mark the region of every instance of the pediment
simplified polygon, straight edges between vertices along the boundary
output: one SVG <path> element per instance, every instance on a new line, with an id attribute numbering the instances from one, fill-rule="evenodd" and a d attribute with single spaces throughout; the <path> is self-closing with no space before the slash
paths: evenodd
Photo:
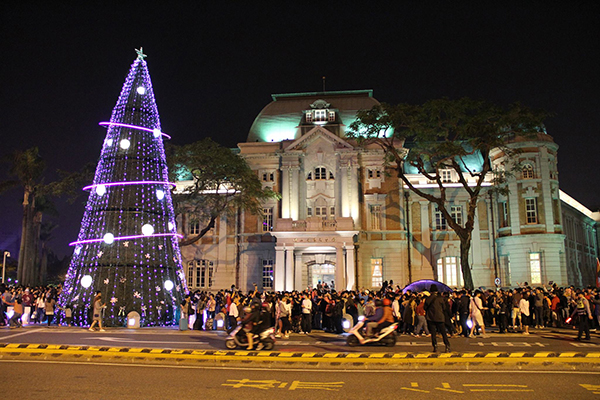
<path id="1" fill-rule="evenodd" d="M 313 142 L 321 138 L 333 144 L 334 146 L 352 150 L 354 147 L 344 140 L 320 126 L 316 126 L 305 134 L 300 138 L 291 143 L 284 151 L 294 151 L 303 150 L 307 148 Z"/>

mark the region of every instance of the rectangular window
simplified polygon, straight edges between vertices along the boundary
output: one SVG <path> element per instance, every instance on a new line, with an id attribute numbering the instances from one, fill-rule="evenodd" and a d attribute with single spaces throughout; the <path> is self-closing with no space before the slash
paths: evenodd
<path id="1" fill-rule="evenodd" d="M 502 228 L 507 227 L 509 226 L 508 211 L 508 203 L 506 202 L 501 202 L 498 204 L 499 210 L 499 227 Z"/>
<path id="2" fill-rule="evenodd" d="M 541 265 L 541 253 L 537 252 L 538 253 L 530 253 L 529 258 L 531 279 L 530 282 L 532 284 L 542 284 Z"/>
<path id="3" fill-rule="evenodd" d="M 333 111 L 329 111 L 329 116 L 328 118 L 329 122 L 334 122 L 335 120 L 335 112 Z"/>
<path id="4" fill-rule="evenodd" d="M 314 120 L 317 121 L 326 121 L 327 119 L 327 114 L 326 110 L 314 110 Z"/>
<path id="5" fill-rule="evenodd" d="M 368 178 L 372 179 L 375 178 L 381 178 L 381 171 L 379 170 L 368 169 Z"/>
<path id="6" fill-rule="evenodd" d="M 316 216 L 320 216 L 324 219 L 328 218 L 327 217 L 327 207 L 315 207 L 315 214 Z"/>
<path id="7" fill-rule="evenodd" d="M 451 183 L 452 181 L 452 170 L 448 169 L 440 170 L 441 180 L 444 183 Z"/>
<path id="8" fill-rule="evenodd" d="M 190 219 L 189 228 L 189 234 L 192 235 L 198 235 L 200 232 L 200 222 L 197 217 L 194 217 Z"/>
<path id="9" fill-rule="evenodd" d="M 435 229 L 438 230 L 447 230 L 447 222 L 444 216 L 440 210 L 438 208 L 436 204 L 435 211 L 434 219 L 435 221 Z"/>
<path id="10" fill-rule="evenodd" d="M 196 272 L 196 278 L 195 287 L 203 287 L 200 285 L 202 285 L 203 267 L 198 266 L 195 268 Z"/>
<path id="11" fill-rule="evenodd" d="M 273 286 L 273 260 L 271 259 L 263 259 L 262 274 L 262 285 L 263 289 L 271 289 Z"/>
<path id="12" fill-rule="evenodd" d="M 213 263 L 207 260 L 196 260 L 188 263 L 188 285 L 191 287 L 201 288 L 208 287 L 212 287 L 213 279 L 213 271 L 214 273 Z"/>
<path id="13" fill-rule="evenodd" d="M 330 219 L 335 219 L 335 207 L 333 206 L 331 207 L 330 208 L 330 213 L 329 215 Z"/>
<path id="14" fill-rule="evenodd" d="M 272 207 L 270 208 L 263 208 L 263 216 L 262 231 L 265 232 L 271 232 L 273 229 L 273 209 Z"/>
<path id="15" fill-rule="evenodd" d="M 315 168 L 315 180 L 326 180 L 327 178 L 327 176 L 326 169 L 321 167 L 322 168 Z"/>
<path id="16" fill-rule="evenodd" d="M 383 270 L 382 262 L 382 258 L 372 258 L 371 260 L 372 278 L 372 288 L 375 288 L 382 287 L 383 281 L 383 277 L 382 268 Z"/>
<path id="17" fill-rule="evenodd" d="M 451 206 L 451 215 L 453 219 L 458 225 L 462 226 L 462 206 Z"/>
<path id="18" fill-rule="evenodd" d="M 438 280 L 444 283 L 449 286 L 454 287 L 461 287 L 463 283 L 462 271 L 460 269 L 460 257 L 444 257 L 437 260 L 437 264 Z"/>
<path id="19" fill-rule="evenodd" d="M 304 115 L 306 115 L 306 121 L 308 122 L 312 122 L 313 118 L 312 112 L 308 112 Z"/>
<path id="20" fill-rule="evenodd" d="M 187 281 L 189 285 L 191 285 L 193 284 L 194 274 L 194 263 L 192 262 L 188 262 L 188 274 Z"/>
<path id="21" fill-rule="evenodd" d="M 265 182 L 273 182 L 274 180 L 274 174 L 271 172 L 266 172 L 262 174 L 262 180 Z"/>
<path id="22" fill-rule="evenodd" d="M 381 205 L 371 205 L 370 208 L 370 217 L 371 227 L 370 225 L 371 230 L 381 230 Z"/>
<path id="23" fill-rule="evenodd" d="M 525 198 L 526 212 L 526 223 L 529 224 L 537 224 L 538 222 L 536 199 L 537 198 L 527 198 L 526 200 Z"/>
<path id="24" fill-rule="evenodd" d="M 307 209 L 307 215 L 308 217 L 312 217 L 312 209 L 313 208 L 309 207 Z"/>

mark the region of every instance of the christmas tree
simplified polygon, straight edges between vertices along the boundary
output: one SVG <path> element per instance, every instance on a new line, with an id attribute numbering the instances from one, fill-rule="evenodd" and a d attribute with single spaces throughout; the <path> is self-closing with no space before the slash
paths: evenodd
<path id="1" fill-rule="evenodd" d="M 77 241 L 73 242 L 74 251 L 59 303 L 60 307 L 71 306 L 74 324 L 81 326 L 89 324 L 88 313 L 96 291 L 100 291 L 106 306 L 103 320 L 106 326 L 124 326 L 127 322 L 127 315 L 134 310 L 140 314 L 140 326 L 175 325 L 180 303 L 186 290 L 170 189 L 175 185 L 169 182 L 162 137 L 170 138 L 161 131 L 160 121 L 145 57 L 140 49 L 127 77 L 109 122 L 99 123 L 108 128 L 92 185 L 86 187 L 90 192 Z"/>

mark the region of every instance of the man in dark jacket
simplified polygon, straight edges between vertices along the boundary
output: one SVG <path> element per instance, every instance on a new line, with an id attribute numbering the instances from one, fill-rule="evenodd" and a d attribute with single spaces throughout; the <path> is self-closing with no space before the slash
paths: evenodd
<path id="1" fill-rule="evenodd" d="M 437 352 L 437 331 L 441 333 L 445 347 L 445 352 L 450 352 L 450 344 L 447 335 L 445 325 L 445 310 L 448 306 L 443 297 L 439 295 L 437 285 L 431 284 L 430 291 L 431 295 L 426 299 L 424 307 L 426 311 L 426 318 L 428 323 L 428 327 L 431 334 L 433 352 Z"/>
<path id="2" fill-rule="evenodd" d="M 470 329 L 467 324 L 470 312 L 470 297 L 466 290 L 462 290 L 459 294 L 458 307 L 458 311 L 460 322 L 462 329 L 461 335 L 468 338 L 470 333 Z"/>

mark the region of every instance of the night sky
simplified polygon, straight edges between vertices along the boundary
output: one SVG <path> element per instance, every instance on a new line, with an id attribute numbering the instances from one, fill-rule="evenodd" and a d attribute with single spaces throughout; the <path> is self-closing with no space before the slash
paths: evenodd
<path id="1" fill-rule="evenodd" d="M 547 130 L 559 145 L 560 188 L 591 209 L 598 210 L 600 178 L 595 160 L 600 146 L 599 68 L 600 8 L 597 2 L 560 1 L 482 2 L 368 2 L 351 7 L 348 2 L 303 2 L 293 5 L 286 2 L 166 2 L 162 5 L 130 2 L 4 1 L 0 7 L 0 156 L 36 145 L 48 165 L 48 180 L 53 180 L 55 169 L 74 170 L 98 158 L 106 130 L 97 123 L 108 120 L 135 55 L 134 48 L 144 47 L 163 129 L 179 145 L 210 137 L 225 146 L 234 147 L 245 138 L 255 117 L 271 100 L 272 93 L 322 91 L 322 76 L 326 76 L 326 90 L 373 89 L 376 100 L 391 103 L 421 103 L 431 98 L 465 96 L 505 104 L 517 101 L 555 114 L 546 124 Z M 11 248 L 20 232 L 21 191 L 15 190 L 0 195 L 0 249 Z M 59 231 L 50 246 L 60 254 L 69 253 L 68 242 L 76 239 L 86 197 L 82 196 L 78 203 L 70 207 L 60 203 Z M 6 164 L 1 165 L 0 179 L 6 179 Z"/>

